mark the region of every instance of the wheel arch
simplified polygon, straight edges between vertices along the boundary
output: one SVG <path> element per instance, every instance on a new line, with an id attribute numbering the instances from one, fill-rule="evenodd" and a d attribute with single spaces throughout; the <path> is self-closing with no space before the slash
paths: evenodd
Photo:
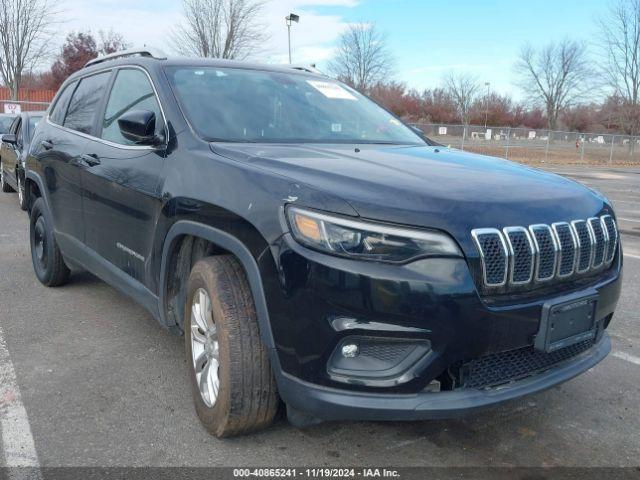
<path id="1" fill-rule="evenodd" d="M 179 220 L 174 223 L 166 234 L 162 249 L 162 256 L 160 273 L 159 294 L 158 299 L 161 321 L 164 326 L 170 329 L 174 329 L 178 326 L 169 317 L 167 306 L 167 298 L 169 275 L 171 267 L 170 263 L 180 245 L 181 240 L 188 236 L 197 239 L 204 239 L 214 246 L 233 255 L 241 264 L 245 272 L 254 300 L 261 338 L 267 348 L 271 351 L 275 352 L 275 344 L 271 328 L 265 294 L 259 267 L 257 262 L 250 250 L 237 238 L 229 233 L 218 228 L 190 220 Z M 271 355 L 273 361 L 277 355 Z"/>
<path id="2" fill-rule="evenodd" d="M 24 174 L 25 186 L 25 193 L 29 212 L 35 198 L 41 197 L 44 201 L 49 210 L 49 204 L 46 192 L 48 191 L 44 188 L 44 184 L 40 176 L 31 170 L 26 170 Z"/>

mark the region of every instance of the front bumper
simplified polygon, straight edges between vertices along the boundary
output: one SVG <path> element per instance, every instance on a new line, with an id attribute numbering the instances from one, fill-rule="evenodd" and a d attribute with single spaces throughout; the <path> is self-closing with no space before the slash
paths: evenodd
<path id="1" fill-rule="evenodd" d="M 615 309 L 620 294 L 622 264 L 620 252 L 611 268 L 596 277 L 538 290 L 534 294 L 495 298 L 482 297 L 478 292 L 466 261 L 459 259 L 430 259 L 403 266 L 386 265 L 332 257 L 305 249 L 286 235 L 260 261 L 275 346 L 272 359 L 281 397 L 290 407 L 322 419 L 411 420 L 454 416 L 545 389 L 574 377 L 602 360 L 610 350 L 610 341 L 604 332 Z M 457 376 L 437 394 L 430 386 L 434 381 L 439 382 L 457 365 L 493 354 L 531 347 L 538 332 L 544 306 L 564 298 L 580 298 L 587 294 L 598 295 L 596 315 L 598 336 L 593 346 L 577 355 L 496 387 L 491 385 L 467 389 Z M 358 339 L 393 342 L 412 341 L 432 349 L 406 370 L 384 371 L 375 379 L 333 368 L 336 354 L 347 340 Z"/>
<path id="2" fill-rule="evenodd" d="M 281 395 L 289 406 L 312 415 L 323 420 L 367 420 L 372 421 L 385 420 L 390 421 L 439 419 L 460 416 L 497 405 L 504 402 L 547 389 L 572 378 L 588 370 L 605 358 L 611 349 L 611 341 L 606 332 L 590 350 L 545 372 L 496 388 L 480 389 L 460 389 L 444 392 L 424 392 L 413 394 L 389 394 L 345 391 L 311 384 L 285 374 L 281 375 L 278 382 Z"/>

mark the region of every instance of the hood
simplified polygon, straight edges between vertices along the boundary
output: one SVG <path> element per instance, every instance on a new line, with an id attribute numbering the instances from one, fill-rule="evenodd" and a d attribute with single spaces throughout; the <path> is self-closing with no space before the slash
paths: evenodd
<path id="1" fill-rule="evenodd" d="M 604 198 L 578 183 L 560 176 L 497 158 L 473 154 L 441 147 L 419 146 L 359 146 L 358 150 L 351 146 L 236 144 L 216 144 L 211 147 L 221 155 L 252 164 L 333 194 L 347 201 L 361 217 L 400 224 L 442 229 L 452 234 L 465 244 L 470 237 L 469 230 L 476 228 L 512 226 L 575 220 L 589 217 L 608 209 Z"/>

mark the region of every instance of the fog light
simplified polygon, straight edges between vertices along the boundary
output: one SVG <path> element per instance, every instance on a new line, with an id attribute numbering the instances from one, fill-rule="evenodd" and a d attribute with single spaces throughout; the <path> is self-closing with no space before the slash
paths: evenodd
<path id="1" fill-rule="evenodd" d="M 342 346 L 341 352 L 344 358 L 352 358 L 356 357 L 359 353 L 359 349 L 358 345 L 350 343 L 351 344 L 346 344 Z"/>

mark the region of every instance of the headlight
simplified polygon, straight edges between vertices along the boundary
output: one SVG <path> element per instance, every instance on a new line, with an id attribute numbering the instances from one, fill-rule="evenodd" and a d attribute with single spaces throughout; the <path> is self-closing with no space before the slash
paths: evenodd
<path id="1" fill-rule="evenodd" d="M 404 262 L 418 257 L 435 256 L 450 256 L 461 257 L 462 253 L 453 239 L 446 234 L 434 231 L 399 228 L 328 215 L 296 207 L 288 207 L 286 212 L 295 240 L 307 246 L 331 254 L 369 260 L 396 262 Z"/>

